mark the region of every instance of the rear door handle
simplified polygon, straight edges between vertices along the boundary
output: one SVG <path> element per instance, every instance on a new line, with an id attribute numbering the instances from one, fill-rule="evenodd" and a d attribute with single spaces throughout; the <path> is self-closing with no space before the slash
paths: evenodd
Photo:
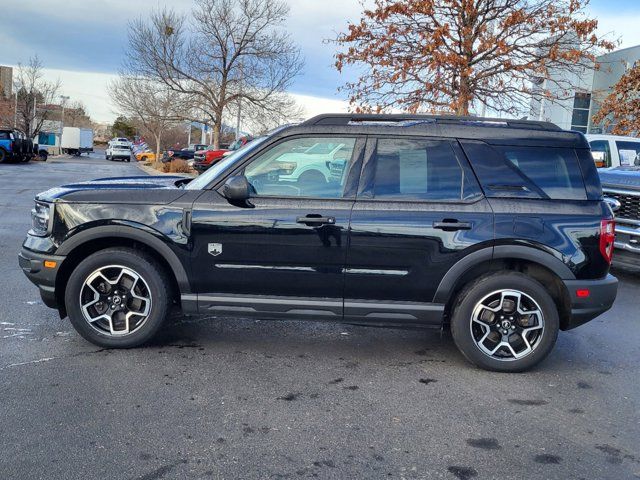
<path id="1" fill-rule="evenodd" d="M 317 215 L 312 214 L 302 217 L 298 217 L 296 221 L 298 223 L 304 224 L 308 226 L 329 225 L 335 225 L 336 221 L 335 217 L 328 217 Z"/>
<path id="2" fill-rule="evenodd" d="M 433 228 L 438 229 L 445 231 L 470 230 L 472 228 L 472 224 L 469 222 L 461 222 L 454 220 L 445 219 L 445 220 L 439 222 L 435 221 L 432 223 Z"/>

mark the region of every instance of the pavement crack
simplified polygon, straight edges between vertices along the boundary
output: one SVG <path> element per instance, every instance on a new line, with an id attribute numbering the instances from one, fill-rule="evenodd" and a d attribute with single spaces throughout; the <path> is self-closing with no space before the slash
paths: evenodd
<path id="1" fill-rule="evenodd" d="M 0 368 L 0 370 L 4 370 L 15 367 L 30 365 L 35 365 L 45 363 L 50 361 L 62 359 L 79 357 L 103 352 L 110 350 L 106 348 L 94 350 L 88 351 L 78 352 L 74 354 L 64 355 L 59 356 L 55 357 L 44 357 L 39 359 L 23 362 L 14 363 L 6 365 Z"/>

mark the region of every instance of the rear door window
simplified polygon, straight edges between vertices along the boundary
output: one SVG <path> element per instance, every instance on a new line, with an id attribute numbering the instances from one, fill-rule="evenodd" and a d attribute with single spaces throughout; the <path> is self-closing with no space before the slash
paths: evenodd
<path id="1" fill-rule="evenodd" d="M 640 164 L 639 160 L 640 154 L 640 142 L 622 141 L 616 141 L 616 147 L 618 151 L 620 160 L 620 164 L 624 166 L 629 166 L 636 165 Z"/>
<path id="2" fill-rule="evenodd" d="M 373 198 L 381 199 L 448 201 L 458 201 L 466 199 L 476 193 L 469 185 L 465 170 L 461 166 L 449 141 L 441 140 L 406 138 L 382 138 L 377 141 L 375 161 L 375 172 L 372 192 Z"/>
<path id="3" fill-rule="evenodd" d="M 575 151 L 568 148 L 538 147 L 504 146 L 491 146 L 482 142 L 464 141 L 462 143 L 487 196 L 494 197 L 529 198 L 580 200 L 586 199 L 585 185 Z"/>

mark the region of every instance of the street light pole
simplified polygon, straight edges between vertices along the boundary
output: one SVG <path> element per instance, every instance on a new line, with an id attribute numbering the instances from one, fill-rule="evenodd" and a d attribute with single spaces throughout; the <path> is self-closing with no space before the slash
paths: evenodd
<path id="1" fill-rule="evenodd" d="M 17 119 L 18 101 L 18 93 L 16 90 L 15 95 L 14 114 L 14 128 L 17 128 Z"/>
<path id="2" fill-rule="evenodd" d="M 60 95 L 60 97 L 62 101 L 61 106 L 62 106 L 61 125 L 61 134 L 64 128 L 64 121 L 65 107 L 66 101 L 70 99 L 70 97 L 68 96 Z"/>

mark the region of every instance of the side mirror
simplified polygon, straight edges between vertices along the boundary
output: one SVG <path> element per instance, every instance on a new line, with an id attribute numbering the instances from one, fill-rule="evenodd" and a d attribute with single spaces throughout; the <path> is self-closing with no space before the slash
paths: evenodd
<path id="1" fill-rule="evenodd" d="M 251 186 L 245 175 L 239 175 L 228 178 L 222 188 L 222 193 L 225 198 L 231 202 L 245 202 L 250 198 Z"/>
<path id="2" fill-rule="evenodd" d="M 614 213 L 618 211 L 621 207 L 621 203 L 617 199 L 609 197 L 604 197 L 604 200 Z"/>

